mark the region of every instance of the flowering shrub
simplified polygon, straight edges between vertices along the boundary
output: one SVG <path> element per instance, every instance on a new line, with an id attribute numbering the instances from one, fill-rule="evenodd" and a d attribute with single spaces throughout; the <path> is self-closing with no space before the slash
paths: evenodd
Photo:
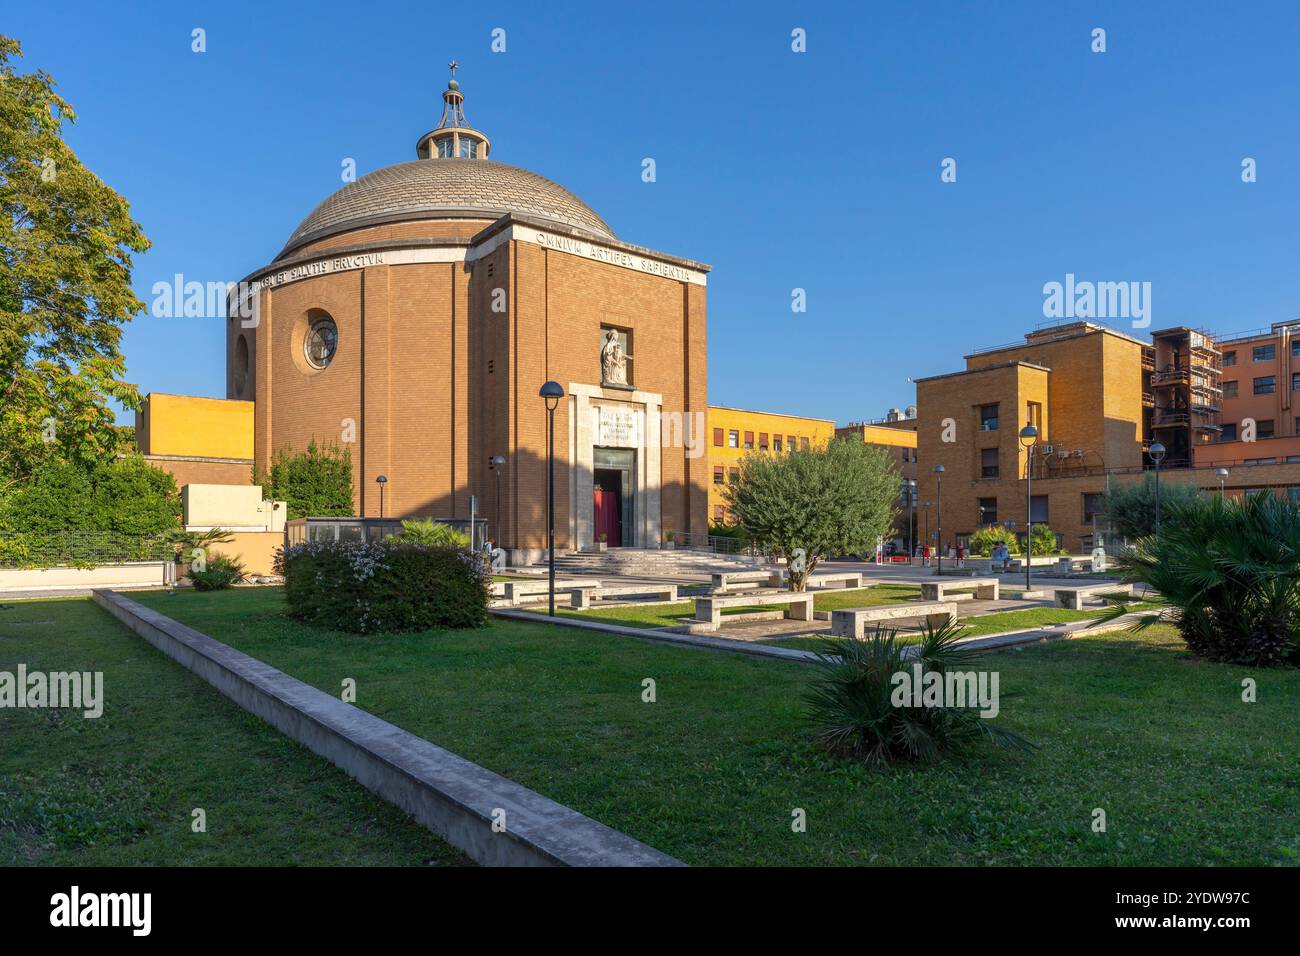
<path id="1" fill-rule="evenodd" d="M 462 548 L 419 545 L 394 538 L 372 543 L 309 542 L 293 545 L 277 554 L 276 571 L 284 576 L 290 616 L 309 624 L 360 633 L 475 627 L 486 623 L 490 575 L 485 555 Z"/>

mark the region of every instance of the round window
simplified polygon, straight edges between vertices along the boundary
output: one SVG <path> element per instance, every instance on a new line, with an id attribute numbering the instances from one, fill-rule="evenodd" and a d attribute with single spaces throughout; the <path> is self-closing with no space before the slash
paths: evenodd
<path id="1" fill-rule="evenodd" d="M 314 368 L 323 369 L 329 365 L 335 355 L 338 339 L 338 330 L 332 318 L 325 317 L 314 320 L 309 327 L 304 343 L 304 351 L 307 362 Z"/>

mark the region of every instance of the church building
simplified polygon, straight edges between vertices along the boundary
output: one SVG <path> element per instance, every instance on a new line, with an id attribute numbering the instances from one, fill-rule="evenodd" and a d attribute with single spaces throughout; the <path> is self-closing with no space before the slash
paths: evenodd
<path id="1" fill-rule="evenodd" d="M 227 307 L 227 397 L 253 403 L 254 462 L 262 471 L 280 449 L 301 450 L 312 440 L 351 449 L 357 516 L 468 519 L 472 497 L 489 534 L 517 564 L 540 559 L 546 544 L 547 402 L 538 392 L 549 381 L 564 389 L 555 409 L 556 548 L 658 547 L 668 532 L 707 533 L 709 460 L 706 445 L 706 264 L 627 243 L 579 197 L 541 175 L 494 160 L 491 140 L 468 123 L 454 63 L 439 125 L 416 140 L 415 159 L 370 172 L 326 198 L 298 225 L 274 259 L 234 288 Z"/>

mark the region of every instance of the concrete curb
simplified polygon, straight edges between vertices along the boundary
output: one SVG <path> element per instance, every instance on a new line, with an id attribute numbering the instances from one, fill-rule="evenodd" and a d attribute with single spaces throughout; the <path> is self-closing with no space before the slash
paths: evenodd
<path id="1" fill-rule="evenodd" d="M 411 814 L 416 820 L 481 864 L 497 866 L 682 866 L 678 860 L 473 763 L 108 589 L 93 591 L 92 599 L 141 637 L 244 708 L 350 774 L 371 791 Z M 493 814 L 504 810 L 504 832 L 493 832 Z"/>
<path id="2" fill-rule="evenodd" d="M 497 616 L 539 624 L 547 624 L 615 634 L 663 644 L 790 661 L 805 662 L 816 659 L 812 653 L 795 649 L 727 639 L 691 635 L 670 630 L 637 628 L 591 621 L 585 621 L 565 616 L 558 616 L 552 619 L 548 615 L 525 611 L 510 611 L 502 609 L 490 609 L 490 613 Z"/>
<path id="3" fill-rule="evenodd" d="M 529 612 L 489 609 L 493 615 L 540 624 L 550 624 L 615 634 L 663 644 L 782 660 L 797 663 L 808 663 L 817 661 L 815 652 L 732 639 L 697 636 L 666 629 L 643 629 L 559 616 L 553 619 L 546 615 Z M 1008 632 L 971 638 L 959 642 L 962 647 L 978 651 L 1000 649 L 1013 646 L 1071 637 L 1082 631 L 1099 634 L 1125 629 L 1135 616 L 1127 615 L 1105 625 L 1088 627 L 1089 619 L 1052 627 Z M 915 653 L 910 647 L 904 653 Z"/>

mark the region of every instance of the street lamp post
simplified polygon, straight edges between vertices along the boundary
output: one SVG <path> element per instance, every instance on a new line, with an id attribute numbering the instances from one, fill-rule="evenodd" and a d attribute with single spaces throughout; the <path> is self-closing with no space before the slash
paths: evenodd
<path id="1" fill-rule="evenodd" d="M 388 481 L 387 476 L 380 474 L 375 480 L 379 487 L 380 501 L 379 518 L 385 517 L 384 499 L 385 495 L 385 488 Z"/>
<path id="2" fill-rule="evenodd" d="M 554 565 L 555 531 L 554 423 L 554 413 L 564 394 L 563 388 L 555 381 L 547 381 L 539 391 L 539 396 L 544 399 L 548 414 L 548 477 L 547 481 L 548 501 L 547 509 L 548 529 L 548 546 L 549 616 L 555 617 L 555 569 Z"/>
<path id="3" fill-rule="evenodd" d="M 490 459 L 490 465 L 495 474 L 496 500 L 494 513 L 495 517 L 495 535 L 497 548 L 501 546 L 501 532 L 502 526 L 500 484 L 501 477 L 500 470 L 506 463 L 504 456 L 496 455 Z"/>
<path id="4" fill-rule="evenodd" d="M 937 464 L 932 468 L 936 478 L 936 493 L 935 504 L 936 512 L 937 560 L 936 575 L 942 575 L 942 535 L 941 512 L 941 489 L 942 477 L 946 468 L 941 464 Z"/>
<path id="5" fill-rule="evenodd" d="M 1027 527 L 1025 575 L 1026 591 L 1031 590 L 1032 547 L 1032 532 L 1033 528 L 1032 513 L 1032 460 L 1038 437 L 1038 431 L 1034 425 L 1028 423 L 1019 433 L 1020 442 L 1026 448 L 1026 505 Z"/>
<path id="6" fill-rule="evenodd" d="M 933 502 L 927 501 L 920 504 L 925 514 L 925 530 L 924 539 L 928 549 L 930 541 L 929 518 L 929 512 Z"/>
<path id="7" fill-rule="evenodd" d="M 1224 498 L 1224 483 L 1229 474 L 1229 470 L 1225 467 L 1218 467 L 1215 473 L 1218 478 L 1220 495 L 1222 501 Z"/>
<path id="8" fill-rule="evenodd" d="M 1162 443 L 1156 442 L 1150 446 L 1149 455 L 1155 466 L 1154 493 L 1155 503 L 1155 511 L 1154 530 L 1158 535 L 1161 524 L 1160 466 L 1166 455 L 1166 448 Z"/>
<path id="9" fill-rule="evenodd" d="M 914 545 L 914 514 L 917 483 L 915 479 L 908 479 L 906 483 L 908 499 L 909 515 L 908 538 L 908 554 L 909 566 L 915 550 Z"/>

